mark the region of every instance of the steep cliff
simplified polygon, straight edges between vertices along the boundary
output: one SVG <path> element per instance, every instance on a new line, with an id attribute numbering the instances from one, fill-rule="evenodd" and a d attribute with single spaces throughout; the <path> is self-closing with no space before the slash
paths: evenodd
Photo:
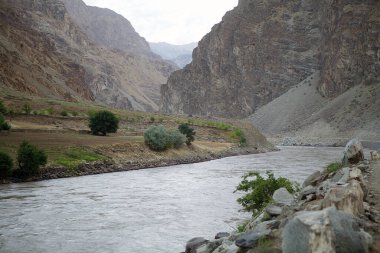
<path id="1" fill-rule="evenodd" d="M 56 0 L 0 0 L 0 64 L 0 87 L 2 95 L 7 94 L 30 95 L 72 101 L 90 100 L 116 107 L 148 111 L 157 110 L 159 101 L 159 86 L 166 81 L 168 73 L 174 70 L 174 66 L 165 62 L 157 56 L 149 57 L 149 51 L 144 55 L 131 52 L 138 49 L 133 48 L 129 51 L 124 51 L 101 45 L 89 35 L 74 21 L 67 11 L 63 2 Z M 142 51 L 146 50 L 147 44 L 142 43 Z"/>
<path id="2" fill-rule="evenodd" d="M 286 1 L 274 0 L 240 0 L 238 6 L 224 16 L 222 22 L 214 26 L 211 32 L 202 39 L 193 53 L 193 60 L 191 64 L 171 75 L 167 83 L 161 87 L 162 102 L 161 110 L 165 112 L 232 117 L 246 117 L 264 105 L 278 97 L 320 69 L 320 82 L 315 87 L 321 95 L 333 98 L 338 96 L 354 85 L 379 83 L 379 34 L 380 2 L 375 0 L 358 1 L 354 0 L 339 1 L 327 0 L 316 1 L 310 0 L 299 1 L 295 0 Z"/>

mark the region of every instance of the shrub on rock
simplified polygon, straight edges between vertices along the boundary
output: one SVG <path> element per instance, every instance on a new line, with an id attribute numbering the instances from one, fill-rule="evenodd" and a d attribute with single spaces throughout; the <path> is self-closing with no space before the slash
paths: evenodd
<path id="1" fill-rule="evenodd" d="M 252 212 L 255 215 L 262 211 L 270 202 L 275 191 L 281 188 L 285 188 L 288 192 L 293 193 L 299 188 L 287 179 L 282 177 L 275 178 L 273 173 L 269 171 L 266 171 L 267 178 L 265 178 L 258 173 L 260 172 L 250 172 L 243 176 L 243 179 L 237 187 L 235 191 L 243 191 L 248 193 L 236 200 L 243 206 L 244 210 Z"/>

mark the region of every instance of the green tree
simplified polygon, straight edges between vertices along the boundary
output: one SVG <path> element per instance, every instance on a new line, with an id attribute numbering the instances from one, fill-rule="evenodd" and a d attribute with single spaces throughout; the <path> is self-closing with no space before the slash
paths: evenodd
<path id="1" fill-rule="evenodd" d="M 192 143 L 195 139 L 195 135 L 196 133 L 193 128 L 189 127 L 189 124 L 185 123 L 183 123 L 179 125 L 178 129 L 180 132 L 181 133 L 186 136 L 186 143 L 188 146 L 191 145 L 191 141 Z"/>
<path id="2" fill-rule="evenodd" d="M 89 120 L 89 126 L 91 130 L 91 133 L 95 135 L 104 135 L 104 136 L 108 133 L 114 133 L 116 132 L 118 128 L 119 120 L 114 113 L 104 110 L 105 111 L 101 111 L 91 114 Z"/>
<path id="3" fill-rule="evenodd" d="M 4 117 L 0 112 L 0 133 L 2 130 L 9 131 L 11 129 L 11 125 L 5 121 Z"/>
<path id="4" fill-rule="evenodd" d="M 32 109 L 30 105 L 28 104 L 24 104 L 22 108 L 22 111 L 26 114 L 30 114 L 32 111 Z"/>
<path id="5" fill-rule="evenodd" d="M 237 187 L 235 191 L 240 191 L 247 192 L 247 194 L 239 198 L 237 201 L 243 206 L 244 210 L 252 212 L 255 215 L 262 211 L 270 202 L 272 199 L 273 193 L 278 189 L 283 187 L 287 189 L 291 194 L 298 190 L 298 186 L 294 184 L 287 179 L 282 177 L 275 178 L 273 173 L 269 171 L 266 171 L 267 178 L 265 178 L 258 173 L 260 172 L 250 172 L 244 175 L 243 179 Z"/>
<path id="6" fill-rule="evenodd" d="M 5 107 L 2 101 L 0 101 L 0 114 L 6 115 L 8 112 L 7 108 Z"/>
<path id="7" fill-rule="evenodd" d="M 161 151 L 165 150 L 169 148 L 170 138 L 168 131 L 162 126 L 152 126 L 150 127 L 144 131 L 144 140 L 146 145 L 151 149 L 157 151 Z"/>
<path id="8" fill-rule="evenodd" d="M 181 132 L 177 129 L 171 129 L 169 130 L 168 131 L 168 136 L 169 140 L 168 142 L 169 148 L 173 147 L 176 148 L 176 149 L 181 147 L 185 141 L 185 139 L 186 139 L 184 135 L 180 133 Z"/>
<path id="9" fill-rule="evenodd" d="M 12 169 L 13 165 L 13 161 L 11 157 L 7 154 L 3 152 L 0 152 L 0 179 L 4 179 L 10 176 L 11 174 Z"/>
<path id="10" fill-rule="evenodd" d="M 17 159 L 20 171 L 22 176 L 33 176 L 37 174 L 38 174 L 40 166 L 46 165 L 47 161 L 47 157 L 44 151 L 40 149 L 36 146 L 31 144 L 26 141 L 23 141 L 20 145 L 18 150 L 17 153 Z"/>

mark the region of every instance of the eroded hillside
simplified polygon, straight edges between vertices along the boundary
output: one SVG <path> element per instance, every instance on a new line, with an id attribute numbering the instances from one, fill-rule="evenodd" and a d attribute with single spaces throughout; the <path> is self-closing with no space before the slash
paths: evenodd
<path id="1" fill-rule="evenodd" d="M 105 46 L 96 41 L 76 23 L 67 11 L 63 2 L 56 0 L 40 0 L 36 1 L 20 0 L 0 0 L 0 60 L 2 68 L 0 70 L 0 86 L 2 95 L 26 95 L 74 101 L 88 100 L 103 103 L 114 107 L 148 111 L 157 110 L 159 101 L 159 86 L 166 81 L 168 74 L 176 68 L 149 52 L 142 54 L 137 48 L 144 44 L 144 39 L 135 34 L 130 45 L 136 40 L 142 42 L 128 51 Z M 111 15 L 109 10 L 102 10 Z M 105 28 L 104 32 L 112 33 Z"/>

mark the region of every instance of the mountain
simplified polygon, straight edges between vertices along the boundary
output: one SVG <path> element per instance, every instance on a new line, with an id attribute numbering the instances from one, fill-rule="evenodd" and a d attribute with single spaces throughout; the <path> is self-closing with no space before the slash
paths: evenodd
<path id="1" fill-rule="evenodd" d="M 293 87 L 284 94 L 257 110 L 250 118 L 268 137 L 273 137 L 272 141 L 281 144 L 285 140 L 290 138 L 291 142 L 299 144 L 303 143 L 316 144 L 322 143 L 327 144 L 342 144 L 353 136 L 362 140 L 375 141 L 380 139 L 380 110 L 380 87 L 379 83 L 356 85 L 334 98 L 330 98 L 322 95 L 317 89 L 320 82 L 320 73 L 316 72 L 302 82 Z"/>
<path id="2" fill-rule="evenodd" d="M 161 56 L 164 59 L 169 60 L 175 63 L 181 68 L 182 68 L 188 64 L 192 61 L 192 54 L 193 50 L 197 45 L 197 43 L 191 43 L 183 45 L 175 45 L 164 42 L 157 42 L 159 43 L 150 42 L 149 44 L 152 51 L 157 54 Z"/>
<path id="3" fill-rule="evenodd" d="M 380 18 L 380 2 L 375 0 L 358 1 L 354 0 L 340 1 L 323 0 L 319 1 L 308 0 L 304 1 L 250 0 L 240 0 L 238 6 L 224 16 L 221 23 L 214 26 L 211 32 L 202 39 L 193 53 L 193 61 L 188 66 L 171 74 L 167 83 L 161 87 L 162 100 L 161 111 L 169 113 L 182 113 L 196 115 L 209 115 L 236 118 L 246 117 L 254 113 L 260 108 L 284 94 L 313 75 L 317 75 L 318 82 L 313 88 L 322 98 L 332 101 L 360 85 L 366 89 L 379 88 L 380 80 L 380 62 L 378 58 Z M 274 119 L 263 113 L 262 122 L 269 122 Z M 297 107 L 307 106 L 308 99 L 303 99 Z M 282 104 L 283 113 L 288 113 L 287 104 Z M 329 112 L 330 117 L 335 115 L 332 107 Z M 345 114 L 343 122 L 349 119 L 349 114 Z M 287 121 L 278 124 L 284 125 L 291 123 Z M 357 110 L 361 111 L 354 106 L 351 110 Z M 377 99 L 379 93 L 375 93 Z M 368 107 L 371 111 L 374 107 Z"/>
<path id="4" fill-rule="evenodd" d="M 150 51 L 148 43 L 134 31 L 128 20 L 109 10 L 92 7 L 88 7 L 80 0 L 61 1 L 57 0 L 0 0 L 0 59 L 1 65 L 6 67 L 0 69 L 0 87 L 4 94 L 12 94 L 36 96 L 71 101 L 89 100 L 115 107 L 147 111 L 157 110 L 160 99 L 159 94 L 159 88 L 161 84 L 166 82 L 169 73 L 176 69 L 174 65 L 162 59 Z M 120 30 L 126 34 L 119 34 Z"/>

